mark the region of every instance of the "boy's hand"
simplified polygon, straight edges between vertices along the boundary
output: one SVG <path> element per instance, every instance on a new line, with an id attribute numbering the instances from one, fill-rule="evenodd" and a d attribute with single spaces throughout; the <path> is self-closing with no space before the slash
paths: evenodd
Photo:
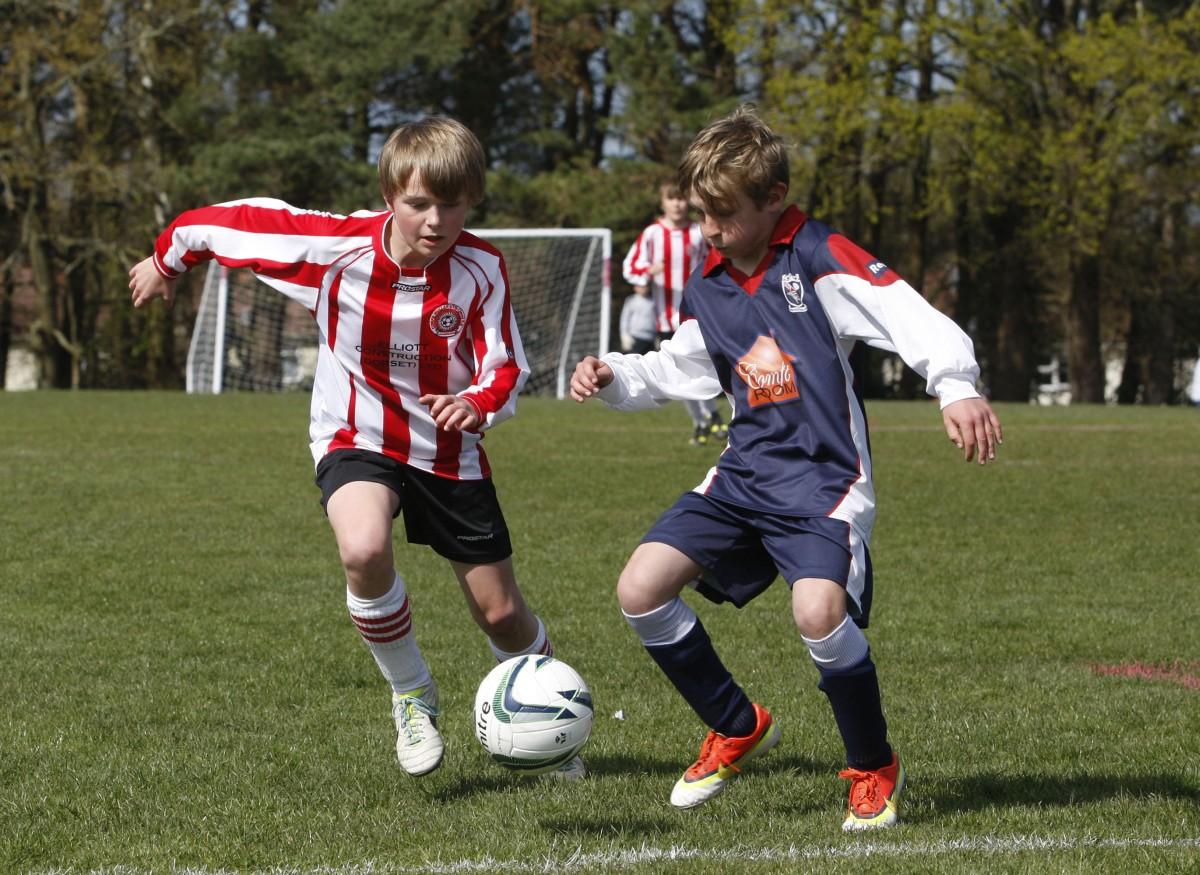
<path id="1" fill-rule="evenodd" d="M 164 278 L 154 266 L 152 257 L 142 260 L 129 271 L 130 280 L 129 287 L 132 291 L 132 301 L 135 308 L 140 307 L 157 297 L 161 297 L 169 305 L 173 299 L 174 289 L 174 281 Z"/>
<path id="2" fill-rule="evenodd" d="M 445 431 L 457 431 L 472 430 L 480 424 L 481 418 L 474 404 L 462 397 L 453 394 L 439 395 L 428 394 L 418 397 L 419 403 L 428 405 L 436 426 Z"/>
<path id="3" fill-rule="evenodd" d="M 980 466 L 995 458 L 996 448 L 1002 441 L 1002 430 L 998 419 L 988 403 L 983 398 L 972 398 L 954 402 L 943 409 L 943 419 L 949 439 L 964 453 L 964 460 L 970 462 L 976 457 Z"/>
<path id="4" fill-rule="evenodd" d="M 570 383 L 570 394 L 573 399 L 581 403 L 612 382 L 614 375 L 610 366 L 593 356 L 587 356 L 577 364 Z"/>

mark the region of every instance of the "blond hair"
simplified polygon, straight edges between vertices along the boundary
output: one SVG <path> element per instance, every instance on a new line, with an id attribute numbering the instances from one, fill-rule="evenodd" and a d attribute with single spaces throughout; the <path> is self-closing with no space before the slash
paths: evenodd
<path id="1" fill-rule="evenodd" d="M 789 162 L 784 141 L 759 118 L 754 104 L 743 104 L 726 116 L 710 123 L 699 132 L 687 149 L 678 170 L 678 184 L 685 197 L 697 197 L 707 212 L 718 215 L 728 215 L 736 210 L 739 194 L 745 194 L 759 209 L 764 206 L 772 188 L 781 182 L 786 186 L 790 183 Z"/>
<path id="2" fill-rule="evenodd" d="M 384 199 L 390 204 L 395 196 L 404 192 L 412 175 L 416 173 L 429 193 L 446 202 L 464 200 L 473 207 L 484 198 L 486 162 L 483 148 L 477 137 L 462 123 L 445 116 L 430 116 L 420 120 L 403 124 L 392 132 L 381 151 L 378 162 L 380 186 Z"/>

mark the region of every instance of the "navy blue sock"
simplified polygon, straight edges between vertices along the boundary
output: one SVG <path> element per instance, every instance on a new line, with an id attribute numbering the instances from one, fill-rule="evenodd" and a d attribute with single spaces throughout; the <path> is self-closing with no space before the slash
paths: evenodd
<path id="1" fill-rule="evenodd" d="M 835 672 L 822 672 L 818 686 L 829 699 L 846 751 L 848 765 L 854 768 L 872 770 L 891 764 L 892 750 L 887 740 L 887 726 L 883 715 L 876 668 L 869 655 L 852 669 Z"/>
<path id="2" fill-rule="evenodd" d="M 722 735 L 740 737 L 748 736 L 755 730 L 756 720 L 751 702 L 722 663 L 701 623 L 697 620 L 695 626 L 678 642 L 669 645 L 645 647 L 647 651 L 674 686 L 706 725 Z"/>

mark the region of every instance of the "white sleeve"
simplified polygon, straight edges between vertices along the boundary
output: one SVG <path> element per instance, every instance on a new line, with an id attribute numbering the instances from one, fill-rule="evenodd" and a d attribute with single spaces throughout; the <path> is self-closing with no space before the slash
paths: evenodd
<path id="1" fill-rule="evenodd" d="M 312 310 L 315 306 L 326 268 L 349 249 L 370 246 L 379 215 L 362 210 L 349 216 L 300 209 L 274 198 L 249 198 L 202 207 L 181 213 L 155 241 L 154 265 L 162 276 L 172 279 L 212 257 L 228 268 L 249 268 L 262 281 Z"/>
<path id="2" fill-rule="evenodd" d="M 927 392 L 938 397 L 942 408 L 956 401 L 980 396 L 976 388 L 979 371 L 970 339 L 955 322 L 932 306 L 906 282 L 899 279 L 887 286 L 877 286 L 859 277 L 846 273 L 826 274 L 815 282 L 814 289 L 838 338 L 863 341 L 874 347 L 898 353 L 905 363 L 925 379 Z"/>
<path id="3" fill-rule="evenodd" d="M 663 341 L 659 350 L 640 355 L 609 353 L 601 359 L 613 369 L 614 380 L 598 393 L 598 397 L 614 409 L 629 411 L 651 409 L 673 400 L 705 400 L 723 392 L 696 320 L 692 319 L 683 323 L 670 339 Z"/>

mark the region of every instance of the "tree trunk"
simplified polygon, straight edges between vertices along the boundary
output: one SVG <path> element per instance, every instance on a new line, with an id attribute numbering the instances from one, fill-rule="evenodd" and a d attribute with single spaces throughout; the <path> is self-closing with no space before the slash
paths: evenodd
<path id="1" fill-rule="evenodd" d="M 1067 329 L 1068 371 L 1073 403 L 1104 403 L 1104 363 L 1101 356 L 1100 339 L 1100 284 L 1099 258 L 1095 255 L 1084 255 L 1073 261 L 1071 272 Z"/>
<path id="2" fill-rule="evenodd" d="M 918 79 L 916 124 L 913 134 L 916 144 L 916 154 L 912 174 L 912 196 L 908 211 L 912 256 L 912 284 L 926 299 L 930 299 L 930 291 L 926 289 L 929 255 L 928 189 L 931 154 L 931 140 L 928 132 L 924 127 L 925 118 L 934 100 L 932 27 L 927 19 L 930 8 L 928 3 L 918 22 L 917 53 Z M 907 399 L 924 397 L 924 383 L 916 373 L 906 368 L 903 373 L 899 389 L 900 396 Z M 949 316 L 955 318 L 957 314 L 950 312 Z"/>
<path id="3" fill-rule="evenodd" d="M 25 247 L 30 266 L 31 276 L 38 298 L 38 314 L 31 331 L 31 346 L 39 360 L 38 387 L 65 388 L 70 387 L 71 357 L 59 341 L 62 303 L 62 293 L 53 265 L 49 242 L 43 232 L 38 212 L 45 200 L 32 192 L 23 231 Z"/>
<path id="4" fill-rule="evenodd" d="M 1142 382 L 1142 365 L 1144 357 L 1145 333 L 1142 328 L 1143 317 L 1141 308 L 1136 300 L 1130 300 L 1130 321 L 1126 339 L 1125 360 L 1122 369 L 1122 374 L 1116 393 L 1116 403 L 1124 405 L 1136 403 L 1139 389 Z"/>
<path id="5" fill-rule="evenodd" d="M 1029 285 L 1024 252 L 1015 230 L 1024 226 L 1023 209 L 1011 202 L 1004 210 L 984 217 L 980 246 L 975 246 L 968 204 L 973 192 L 965 191 L 959 199 L 955 236 L 959 270 L 959 317 L 966 327 L 974 326 L 977 353 L 989 397 L 999 401 L 1028 402 L 1036 374 L 1034 355 L 1034 315 L 1037 311 L 1037 289 Z"/>
<path id="6" fill-rule="evenodd" d="M 8 356 L 11 345 L 12 325 L 12 301 L 14 294 L 14 272 L 9 264 L 5 264 L 0 269 L 0 326 L 0 391 L 6 387 L 7 367 Z"/>
<path id="7" fill-rule="evenodd" d="M 1176 340 L 1175 325 L 1172 312 L 1166 301 L 1159 301 L 1154 339 L 1149 348 L 1144 371 L 1144 382 L 1143 403 L 1161 405 L 1173 403 L 1175 399 L 1174 372 Z"/>
<path id="8" fill-rule="evenodd" d="M 1173 403 L 1175 399 L 1174 373 L 1176 340 L 1176 332 L 1172 309 L 1164 298 L 1154 295 L 1132 301 L 1126 353 L 1120 385 L 1117 390 L 1117 403 L 1124 404 L 1140 403 L 1159 405 Z"/>
<path id="9" fill-rule="evenodd" d="M 1037 373 L 1034 359 L 1032 314 L 1035 304 L 1033 290 L 1020 284 L 1025 271 L 1010 270 L 1007 288 L 998 289 L 998 294 L 1004 299 L 1001 305 L 996 338 L 995 366 L 993 370 L 993 399 L 1007 401 L 1028 401 L 1030 385 Z"/>

